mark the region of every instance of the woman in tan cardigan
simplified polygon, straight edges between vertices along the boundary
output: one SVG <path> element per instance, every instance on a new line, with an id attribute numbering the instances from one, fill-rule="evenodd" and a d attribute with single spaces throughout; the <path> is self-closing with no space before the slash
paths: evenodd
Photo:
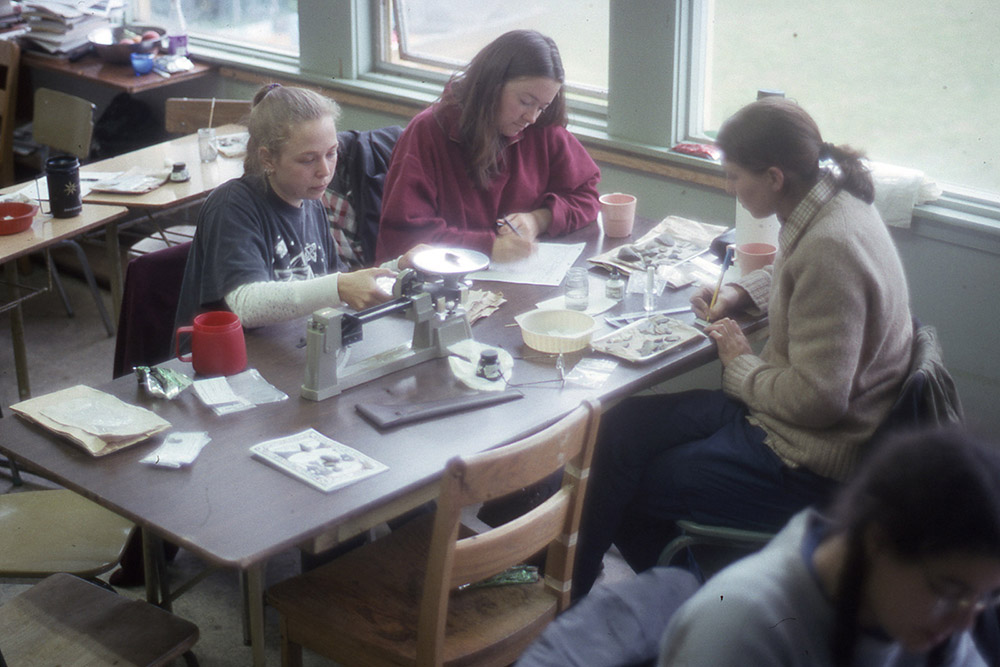
<path id="1" fill-rule="evenodd" d="M 710 312 L 707 289 L 691 299 L 696 313 L 714 323 L 705 330 L 716 342 L 723 367 L 722 390 L 633 397 L 616 406 L 604 417 L 581 531 L 574 594 L 585 595 L 599 572 L 603 553 L 614 543 L 637 572 L 652 566 L 680 518 L 742 528 L 776 530 L 801 508 L 822 502 L 853 470 L 867 443 L 892 406 L 909 366 L 912 336 L 908 291 L 902 266 L 888 232 L 872 204 L 875 188 L 858 152 L 824 142 L 813 119 L 793 101 L 771 97 L 746 106 L 723 124 L 718 137 L 730 190 L 755 218 L 776 214 L 781 223 L 778 254 L 773 267 L 756 271 L 723 288 Z M 768 315 L 770 336 L 760 355 L 755 355 L 737 324 L 727 316 L 744 310 Z"/>

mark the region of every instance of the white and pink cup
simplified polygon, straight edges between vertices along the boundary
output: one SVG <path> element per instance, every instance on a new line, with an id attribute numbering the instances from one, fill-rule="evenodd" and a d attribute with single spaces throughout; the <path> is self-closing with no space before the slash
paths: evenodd
<path id="1" fill-rule="evenodd" d="M 636 208 L 636 197 L 630 194 L 620 193 L 612 193 L 599 196 L 599 200 L 604 232 L 607 237 L 618 238 L 627 237 L 631 235 L 634 223 Z"/>

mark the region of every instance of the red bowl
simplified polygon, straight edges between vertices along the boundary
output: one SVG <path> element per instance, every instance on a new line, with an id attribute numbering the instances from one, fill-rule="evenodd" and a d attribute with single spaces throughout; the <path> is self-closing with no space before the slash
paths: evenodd
<path id="1" fill-rule="evenodd" d="M 0 235 L 7 235 L 19 233 L 29 228 L 38 210 L 36 205 L 19 202 L 0 202 Z"/>

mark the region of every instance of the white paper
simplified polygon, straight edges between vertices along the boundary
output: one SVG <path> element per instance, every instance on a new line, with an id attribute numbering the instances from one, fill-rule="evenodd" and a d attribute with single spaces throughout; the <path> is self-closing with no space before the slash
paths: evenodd
<path id="1" fill-rule="evenodd" d="M 510 262 L 492 262 L 487 270 L 468 274 L 471 279 L 536 285 L 555 286 L 560 284 L 569 268 L 573 265 L 584 249 L 586 244 L 538 243 L 535 252 L 527 258 Z"/>
<path id="2" fill-rule="evenodd" d="M 389 469 L 385 465 L 352 448 L 330 438 L 311 428 L 299 433 L 253 445 L 250 450 L 256 457 L 286 473 L 322 491 L 331 491 Z"/>
<path id="3" fill-rule="evenodd" d="M 8 197 L 15 196 L 19 196 L 32 201 L 48 201 L 49 197 L 47 180 L 44 176 L 29 183 Z M 85 198 L 92 190 L 94 185 L 98 179 L 94 178 L 86 178 L 81 172 L 80 181 L 80 196 Z"/>

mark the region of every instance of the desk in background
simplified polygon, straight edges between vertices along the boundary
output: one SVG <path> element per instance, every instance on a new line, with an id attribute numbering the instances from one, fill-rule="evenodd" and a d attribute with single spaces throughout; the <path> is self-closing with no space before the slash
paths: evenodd
<path id="1" fill-rule="evenodd" d="M 190 71 L 174 73 L 168 79 L 152 72 L 142 76 L 136 76 L 130 64 L 115 64 L 106 62 L 95 54 L 89 54 L 76 61 L 44 57 L 28 51 L 22 51 L 21 62 L 23 67 L 50 72 L 110 88 L 133 95 L 141 92 L 203 77 L 214 71 L 214 66 L 199 62 L 193 62 L 194 66 Z"/>
<path id="2" fill-rule="evenodd" d="M 90 192 L 82 200 L 87 204 L 126 206 L 130 214 L 145 214 L 151 221 L 154 215 L 193 202 L 205 196 L 220 184 L 243 175 L 243 157 L 227 158 L 220 154 L 216 160 L 203 164 L 200 160 L 196 133 L 88 164 L 81 168 L 81 172 L 123 172 L 135 167 L 147 169 L 166 169 L 175 162 L 185 162 L 191 177 L 187 182 L 167 181 L 153 191 L 142 194 L 130 194 Z M 116 322 L 120 311 L 123 292 L 121 276 L 121 262 L 119 258 L 111 283 L 113 316 Z M 244 131 L 243 127 L 235 125 L 217 127 L 219 136 Z M 115 243 L 117 253 L 117 237 Z"/>
<path id="3" fill-rule="evenodd" d="M 38 213 L 30 229 L 17 234 L 0 236 L 0 262 L 4 267 L 5 278 L 11 298 L 8 303 L 0 307 L 0 311 L 10 310 L 12 341 L 19 395 L 22 400 L 30 397 L 27 352 L 25 347 L 23 318 L 21 304 L 26 297 L 18 283 L 16 260 L 20 257 L 36 251 L 41 251 L 62 240 L 71 238 L 96 228 L 105 227 L 108 244 L 109 263 L 112 268 L 113 282 L 116 268 L 118 274 L 117 281 L 121 284 L 121 265 L 117 241 L 117 221 L 127 213 L 125 207 L 85 204 L 80 215 L 73 218 L 57 219 L 48 214 Z M 24 188 L 22 184 L 1 190 L 4 194 Z"/>
<path id="4" fill-rule="evenodd" d="M 204 163 L 200 161 L 197 134 L 191 134 L 85 165 L 81 168 L 81 172 L 122 172 L 135 167 L 150 169 L 168 169 L 174 162 L 185 162 L 191 177 L 189 181 L 179 183 L 168 181 L 153 191 L 143 194 L 129 194 L 90 192 L 83 198 L 86 203 L 120 205 L 135 211 L 159 211 L 191 202 L 206 195 L 219 185 L 243 174 L 243 157 L 228 158 L 220 154 L 215 161 Z M 235 124 L 217 127 L 217 137 L 246 130 Z"/>
<path id="5" fill-rule="evenodd" d="M 525 397 L 510 402 L 381 432 L 359 416 L 354 406 L 362 402 L 386 404 L 429 401 L 461 393 L 445 359 L 435 359 L 378 379 L 318 403 L 299 398 L 305 363 L 305 319 L 246 332 L 249 364 L 290 397 L 287 401 L 259 406 L 246 412 L 217 416 L 189 391 L 172 401 L 150 398 L 129 375 L 101 387 L 130 403 L 146 407 L 170 421 L 176 431 L 208 431 L 212 439 L 190 468 L 166 472 L 137 462 L 162 441 L 163 436 L 103 458 L 93 458 L 44 429 L 19 419 L 0 419 L 0 450 L 21 464 L 76 491 L 194 553 L 209 563 L 246 571 L 250 605 L 250 634 L 255 666 L 263 664 L 263 574 L 268 558 L 296 546 L 322 544 L 327 547 L 433 499 L 446 460 L 512 442 L 554 422 L 589 397 L 606 403 L 668 379 L 717 357 L 714 346 L 707 339 L 644 366 L 621 363 L 601 388 L 590 388 L 556 382 L 555 357 L 524 347 L 514 316 L 559 293 L 560 288 L 477 282 L 476 287 L 502 291 L 508 301 L 496 313 L 472 326 L 475 340 L 509 350 L 515 358 L 513 380 Z M 388 465 L 388 470 L 327 495 L 250 457 L 251 444 L 301 431 L 310 426 Z M 604 238 L 595 224 L 564 239 L 587 244 L 580 262 L 622 242 Z M 687 304 L 688 290 L 665 295 L 658 306 Z M 625 312 L 642 308 L 632 295 L 615 309 Z M 156 602 L 156 574 L 147 577 L 147 597 Z M 566 356 L 568 368 L 585 354 L 580 352 Z M 381 331 L 372 328 L 365 336 L 377 340 Z M 392 326 L 394 317 L 372 323 Z M 653 224 L 645 220 L 637 235 Z"/>

